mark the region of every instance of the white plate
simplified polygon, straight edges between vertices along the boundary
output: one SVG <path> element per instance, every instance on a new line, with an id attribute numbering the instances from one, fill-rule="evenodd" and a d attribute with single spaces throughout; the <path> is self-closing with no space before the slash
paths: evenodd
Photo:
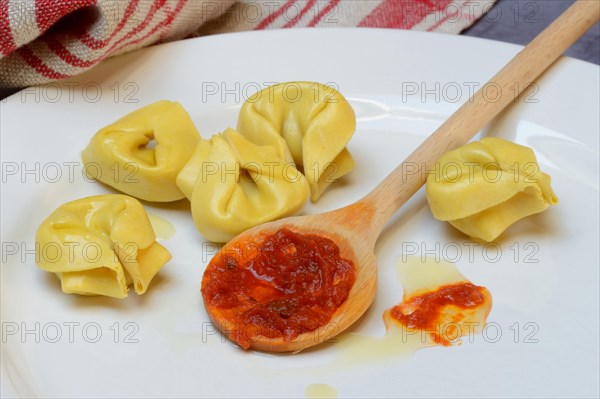
<path id="1" fill-rule="evenodd" d="M 459 269 L 475 283 L 489 287 L 495 302 L 489 318 L 496 328 L 459 347 L 423 349 L 411 358 L 331 366 L 339 349 L 332 343 L 295 355 L 276 356 L 243 351 L 213 333 L 199 295 L 200 280 L 212 250 L 195 231 L 185 203 L 147 208 L 176 225 L 176 235 L 164 242 L 174 256 L 146 295 L 120 301 L 63 295 L 56 280 L 34 265 L 34 233 L 40 221 L 64 201 L 108 191 L 107 187 L 84 181 L 77 163 L 70 181 L 68 162 L 80 162 L 79 153 L 98 129 L 139 106 L 161 99 L 179 100 L 190 112 L 204 138 L 236 123 L 237 110 L 246 96 L 270 83 L 292 80 L 313 80 L 336 85 L 352 102 L 358 117 L 358 129 L 349 146 L 356 159 L 357 169 L 304 212 L 322 211 L 345 205 L 364 195 L 448 116 L 469 95 L 468 87 L 486 82 L 521 47 L 465 37 L 387 30 L 292 30 L 222 35 L 158 46 L 108 60 L 90 72 L 65 83 L 21 91 L 1 103 L 2 207 L 2 394 L 8 396 L 81 397 L 142 396 L 302 397 L 311 383 L 332 385 L 341 397 L 488 396 L 598 396 L 599 360 L 598 188 L 599 76 L 597 66 L 564 58 L 538 83 L 538 91 L 527 101 L 514 106 L 484 132 L 534 147 L 542 169 L 550 174 L 561 204 L 510 229 L 500 243 L 499 257 L 493 248 L 475 247 L 469 256 L 469 240 L 432 218 L 421 191 L 405 206 L 382 236 L 376 248 L 379 264 L 379 289 L 374 304 L 353 330 L 363 335 L 383 336 L 382 311 L 400 301 L 403 291 L 395 276 L 395 259 L 414 242 L 422 253 L 429 251 L 457 262 Z"/>

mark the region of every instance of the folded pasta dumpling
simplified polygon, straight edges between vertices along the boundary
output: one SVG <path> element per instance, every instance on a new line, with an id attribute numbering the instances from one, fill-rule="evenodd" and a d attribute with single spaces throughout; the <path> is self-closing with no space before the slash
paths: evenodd
<path id="1" fill-rule="evenodd" d="M 256 93 L 245 101 L 240 111 L 237 128 L 239 132 L 252 142 L 259 145 L 269 145 L 276 148 L 278 156 L 286 160 L 293 160 L 306 177 L 310 186 L 312 201 L 317 200 L 330 183 L 350 172 L 354 167 L 354 162 L 346 147 L 356 128 L 356 119 L 353 109 L 343 96 L 333 88 L 314 82 L 288 82 L 272 86 Z"/>
<path id="2" fill-rule="evenodd" d="M 492 306 L 492 298 L 490 293 L 485 287 L 474 285 L 460 272 L 454 264 L 432 258 L 428 260 L 421 257 L 407 257 L 403 255 L 397 262 L 398 276 L 402 284 L 404 291 L 402 303 L 387 310 L 384 314 L 384 318 L 390 327 L 394 325 L 401 328 L 403 339 L 413 334 L 418 338 L 418 347 L 428 346 L 434 344 L 448 346 L 460 343 L 461 337 L 467 335 L 471 338 L 473 333 L 481 333 L 486 325 L 486 320 Z M 414 333 L 420 330 L 421 334 Z"/>
<path id="3" fill-rule="evenodd" d="M 426 186 L 427 197 L 433 216 L 437 219 L 448 222 L 467 235 L 487 241 L 495 240 L 505 229 L 518 220 L 530 215 L 541 212 L 559 202 L 550 185 L 550 176 L 540 171 L 536 158 L 532 149 L 498 138 L 485 138 L 478 142 L 471 142 L 442 156 L 436 165 L 435 171 L 428 175 Z"/>
<path id="4" fill-rule="evenodd" d="M 98 131 L 82 154 L 86 172 L 88 176 L 111 186 L 122 192 L 143 200 L 159 202 L 175 201 L 185 197 L 176 184 L 176 176 L 190 157 L 200 137 L 189 115 L 178 102 L 158 101 L 133 112 Z"/>
<path id="5" fill-rule="evenodd" d="M 84 198 L 63 204 L 41 223 L 36 234 L 36 261 L 39 267 L 45 271 L 55 273 L 61 282 L 63 292 L 87 295 L 102 295 L 111 297 L 122 298 L 127 296 L 128 285 L 132 284 L 137 295 L 145 293 L 152 279 L 162 267 L 171 257 L 170 253 L 161 245 L 155 241 L 155 234 L 144 208 L 137 199 L 124 195 L 112 194 Z"/>
<path id="6" fill-rule="evenodd" d="M 197 147 L 194 154 L 178 176 L 177 183 L 181 189 L 191 201 L 192 216 L 198 230 L 206 238 L 215 242 L 225 242 L 247 229 L 256 225 L 291 215 L 300 209 L 306 203 L 309 193 L 309 187 L 305 178 L 295 167 L 294 162 L 287 162 L 280 158 L 275 148 L 253 144 L 233 129 L 228 130 L 200 143 Z"/>

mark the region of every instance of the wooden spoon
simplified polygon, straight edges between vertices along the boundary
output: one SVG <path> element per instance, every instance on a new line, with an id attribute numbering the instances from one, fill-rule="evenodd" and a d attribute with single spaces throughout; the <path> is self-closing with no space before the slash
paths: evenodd
<path id="1" fill-rule="evenodd" d="M 340 209 L 321 214 L 293 217 L 264 224 L 248 230 L 231 240 L 221 251 L 226 251 L 241 242 L 261 242 L 265 236 L 285 227 L 295 232 L 320 235 L 331 239 L 339 245 L 341 257 L 354 261 L 356 273 L 356 281 L 344 303 L 334 314 L 329 323 L 313 331 L 302 334 L 291 342 L 286 342 L 281 338 L 255 337 L 251 345 L 253 349 L 275 352 L 297 351 L 320 343 L 342 332 L 356 321 L 370 306 L 375 296 L 377 281 L 376 258 L 374 252 L 375 243 L 385 224 L 395 211 L 409 199 L 424 184 L 426 177 L 424 171 L 429 170 L 441 155 L 468 142 L 471 138 L 515 99 L 515 86 L 521 92 L 525 89 L 600 18 L 600 3 L 596 0 L 578 0 L 516 56 L 484 86 L 477 92 L 370 193 L 355 203 Z M 233 323 L 207 307 L 210 316 L 218 328 L 228 336 L 234 329 Z M 498 99 L 494 102 L 485 100 L 487 99 Z"/>

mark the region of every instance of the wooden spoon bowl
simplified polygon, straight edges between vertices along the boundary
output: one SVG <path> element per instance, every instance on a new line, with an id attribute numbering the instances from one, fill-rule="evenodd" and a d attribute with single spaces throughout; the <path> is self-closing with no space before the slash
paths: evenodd
<path id="1" fill-rule="evenodd" d="M 370 306 L 375 296 L 377 285 L 377 268 L 374 250 L 376 234 L 368 234 L 365 230 L 365 224 L 376 211 L 367 205 L 359 202 L 346 207 L 322 214 L 292 217 L 261 225 L 250 229 L 239 235 L 222 248 L 221 252 L 236 252 L 233 248 L 242 243 L 260 244 L 265 238 L 283 228 L 302 234 L 313 234 L 330 239 L 338 245 L 341 258 L 351 260 L 355 266 L 355 281 L 346 301 L 336 311 L 328 323 L 315 330 L 301 334 L 292 341 L 286 341 L 282 338 L 273 338 L 260 335 L 253 338 L 251 348 L 258 350 L 272 352 L 280 352 L 297 351 L 320 343 L 335 336 L 357 320 Z M 228 338 L 232 339 L 236 328 L 222 313 L 208 311 L 213 322 Z M 357 219 L 358 213 L 364 216 Z"/>
<path id="2" fill-rule="evenodd" d="M 375 242 L 388 219 L 401 206 L 424 184 L 427 173 L 442 154 L 466 143 L 479 131 L 514 100 L 514 87 L 519 88 L 519 95 L 570 46 L 600 19 L 600 1 L 578 0 L 516 56 L 430 136 L 400 165 L 371 192 L 361 200 L 344 208 L 321 214 L 288 218 L 258 226 L 241 234 L 225 245 L 221 251 L 227 251 L 246 242 L 260 243 L 265 236 L 285 227 L 297 233 L 316 234 L 333 240 L 339 247 L 341 256 L 352 261 L 355 267 L 356 280 L 346 300 L 336 311 L 328 323 L 313 331 L 303 333 L 289 343 L 283 339 L 260 336 L 253 337 L 251 348 L 264 351 L 277 352 L 297 351 L 320 343 L 339 334 L 355 322 L 370 306 L 375 296 L 377 280 L 376 258 L 374 252 Z M 231 321 L 215 310 L 207 306 L 207 311 L 217 327 L 229 337 L 234 329 Z M 496 96 L 489 92 L 492 88 L 497 90 Z M 494 98 L 494 103 L 485 99 Z"/>

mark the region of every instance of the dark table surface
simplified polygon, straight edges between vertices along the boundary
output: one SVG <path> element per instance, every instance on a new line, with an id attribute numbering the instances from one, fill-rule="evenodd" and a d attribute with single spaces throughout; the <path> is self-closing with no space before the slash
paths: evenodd
<path id="1" fill-rule="evenodd" d="M 530 41 L 572 4 L 575 0 L 498 0 L 488 13 L 468 29 L 463 32 L 464 35 L 490 39 L 524 45 Z M 597 23 L 564 54 L 568 56 L 600 65 L 600 24 Z"/>
<path id="2" fill-rule="evenodd" d="M 465 35 L 525 45 L 554 20 L 576 0 L 498 0 L 489 12 L 468 29 L 461 34 Z M 598 23 L 590 30 L 565 53 L 568 56 L 600 65 L 600 27 Z M 0 100 L 17 91 L 14 89 L 4 89 L 0 87 Z"/>

